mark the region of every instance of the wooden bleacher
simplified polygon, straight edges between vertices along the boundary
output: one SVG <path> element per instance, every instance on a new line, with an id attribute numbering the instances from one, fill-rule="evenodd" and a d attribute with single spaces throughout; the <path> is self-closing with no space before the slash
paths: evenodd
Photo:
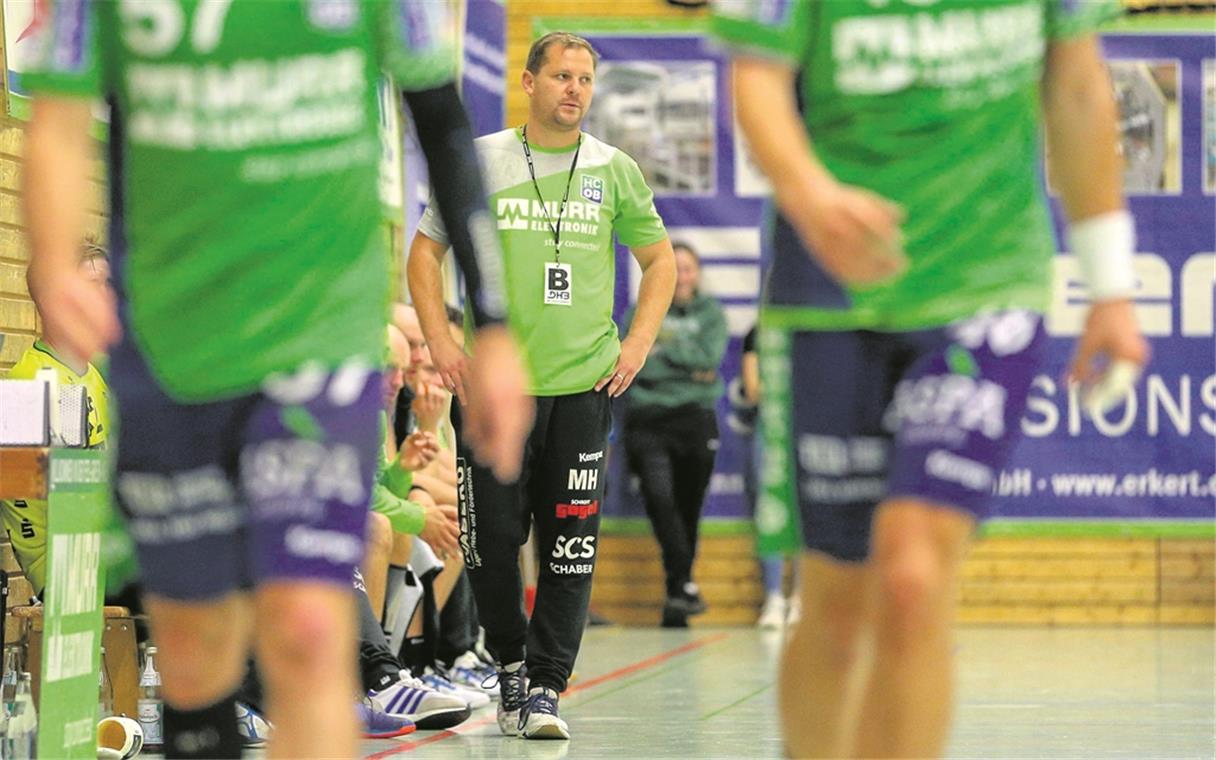
<path id="1" fill-rule="evenodd" d="M 977 541 L 965 567 L 958 620 L 963 624 L 1058 625 L 1213 625 L 1216 621 L 1216 542 L 1158 538 L 1115 538 L 1089 539 L 1071 538 L 993 538 Z M 600 539 L 592 603 L 596 613 L 623 625 L 658 625 L 664 594 L 659 548 L 652 536 L 605 535 Z M 693 625 L 752 625 L 764 599 L 751 535 L 703 537 L 693 573 L 710 608 L 706 614 L 692 619 Z"/>

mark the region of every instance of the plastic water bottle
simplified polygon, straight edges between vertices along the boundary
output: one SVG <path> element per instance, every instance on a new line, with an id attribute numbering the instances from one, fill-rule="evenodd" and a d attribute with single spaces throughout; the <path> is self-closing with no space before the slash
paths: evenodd
<path id="1" fill-rule="evenodd" d="M 2 682 L 0 682 L 0 699 L 2 699 L 5 712 L 12 716 L 14 709 L 18 687 L 22 670 L 21 657 L 21 648 L 17 645 L 8 645 L 4 651 L 4 670 Z"/>
<path id="2" fill-rule="evenodd" d="M 9 718 L 4 742 L 5 756 L 8 760 L 29 760 L 36 757 L 37 721 L 36 711 L 32 698 L 32 679 L 30 673 L 22 673 L 17 689 L 14 711 Z"/>
<path id="3" fill-rule="evenodd" d="M 107 664 L 105 659 L 106 649 L 102 647 L 100 652 L 99 683 L 98 716 L 99 721 L 114 714 L 114 692 L 108 674 Z"/>
<path id="4" fill-rule="evenodd" d="M 0 760 L 7 760 L 7 751 L 6 746 L 8 728 L 10 721 L 9 712 L 7 708 L 0 704 Z"/>
<path id="5" fill-rule="evenodd" d="M 161 694 L 161 677 L 156 667 L 155 659 L 158 649 L 153 646 L 147 646 L 144 666 L 140 679 L 140 695 L 138 701 L 138 721 L 144 733 L 144 746 L 148 748 L 157 748 L 163 745 L 164 710 Z"/>

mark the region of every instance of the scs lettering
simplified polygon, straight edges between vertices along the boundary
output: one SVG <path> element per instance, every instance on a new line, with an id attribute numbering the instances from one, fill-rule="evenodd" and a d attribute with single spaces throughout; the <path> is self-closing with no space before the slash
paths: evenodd
<path id="1" fill-rule="evenodd" d="M 563 536 L 558 536 L 551 556 L 555 559 L 592 559 L 595 555 L 595 536 L 584 537 L 580 536 L 569 537 Z"/>
<path id="2" fill-rule="evenodd" d="M 560 519 L 575 517 L 580 520 L 584 520 L 593 515 L 599 514 L 599 504 L 598 500 L 572 500 L 572 503 L 560 503 L 556 505 L 555 516 Z"/>

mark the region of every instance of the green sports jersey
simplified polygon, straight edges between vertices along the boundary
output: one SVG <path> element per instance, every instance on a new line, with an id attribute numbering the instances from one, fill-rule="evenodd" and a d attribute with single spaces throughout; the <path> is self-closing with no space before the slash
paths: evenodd
<path id="1" fill-rule="evenodd" d="M 1054 40 L 1089 33 L 1119 10 L 1117 0 L 718 0 L 712 21 L 713 32 L 737 54 L 780 59 L 800 71 L 804 120 L 816 154 L 839 180 L 870 189 L 903 205 L 908 215 L 903 229 L 910 268 L 901 278 L 879 286 L 844 288 L 829 280 L 797 246 L 777 244 L 767 296 L 773 315 L 783 311 L 794 327 L 909 329 L 941 325 L 988 307 L 1045 308 L 1054 243 L 1039 178 L 1040 128 L 1039 86 L 1047 47 Z"/>
<path id="2" fill-rule="evenodd" d="M 635 248 L 660 242 L 668 236 L 653 204 L 653 195 L 636 163 L 625 153 L 583 132 L 574 173 L 570 172 L 576 148 L 552 151 L 530 145 L 537 183 L 531 181 L 520 129 L 509 129 L 475 139 L 502 245 L 510 324 L 525 351 L 531 376 L 530 393 L 539 397 L 585 392 L 613 369 L 621 348 L 612 315 L 615 281 L 614 235 L 624 245 Z M 432 239 L 446 244 L 447 237 L 433 201 L 423 215 L 418 229 Z M 557 222 L 568 184 L 569 196 L 561 223 L 560 270 L 551 222 Z"/>
<path id="3" fill-rule="evenodd" d="M 377 86 L 384 70 L 404 89 L 428 89 L 452 81 L 454 61 L 448 5 L 427 0 L 209 0 L 121 0 L 114 2 L 54 0 L 42 26 L 39 62 L 24 80 L 34 93 L 105 98 L 111 105 L 112 250 L 119 261 L 125 321 L 159 381 L 174 395 L 189 402 L 249 393 L 267 376 L 312 361 L 331 368 L 356 355 L 378 362 L 387 315 L 388 271 L 377 190 L 379 158 Z"/>

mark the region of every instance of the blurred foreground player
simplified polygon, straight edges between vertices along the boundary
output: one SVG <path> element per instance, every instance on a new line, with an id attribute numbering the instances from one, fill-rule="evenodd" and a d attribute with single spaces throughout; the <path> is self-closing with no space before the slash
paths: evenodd
<path id="1" fill-rule="evenodd" d="M 488 221 L 465 116 L 453 86 L 452 24 L 442 5 L 422 0 L 246 3 L 164 1 L 111 3 L 51 2 L 39 28 L 41 57 L 26 81 L 35 96 L 26 145 L 26 210 L 33 250 L 28 276 L 32 295 L 68 353 L 85 360 L 112 343 L 111 379 L 121 413 L 116 490 L 138 548 L 155 636 L 162 652 L 167 756 L 238 757 L 232 701 L 250 646 L 257 650 L 275 730 L 271 755 L 349 757 L 356 752 L 354 624 L 350 579 L 363 554 L 364 528 L 377 457 L 381 359 L 389 276 L 379 217 L 377 84 L 384 69 L 404 91 L 430 163 L 446 167 L 435 188 L 484 333 L 472 378 L 494 377 L 497 398 L 482 381 L 469 414 L 480 421 L 479 452 L 507 474 L 515 473 L 530 414 L 520 363 L 504 327 L 499 253 L 492 234 L 476 234 Z M 110 235 L 118 306 L 80 277 L 75 254 L 83 234 L 93 152 L 90 104 L 99 97 L 109 104 Z M 492 402 L 494 423 L 482 409 Z"/>
<path id="2" fill-rule="evenodd" d="M 1028 388 L 1041 362 L 1053 240 L 1037 172 L 1040 126 L 1050 143 L 1050 173 L 1070 222 L 1069 246 L 1081 263 L 1094 302 L 1071 371 L 1091 407 L 1127 390 L 1149 353 L 1132 312 L 1134 226 L 1122 203 L 1114 102 L 1093 30 L 1119 7 L 1117 3 L 1062 0 L 992 0 L 784 2 L 721 1 L 715 9 L 714 30 L 734 51 L 738 116 L 760 166 L 772 181 L 780 214 L 772 230 L 775 256 L 765 301 L 760 342 L 766 382 L 763 416 L 766 466 L 758 523 L 775 548 L 796 537 L 799 519 L 807 551 L 802 560 L 803 615 L 786 651 L 780 697 L 787 750 L 796 757 L 931 757 L 943 754 L 952 712 L 951 635 L 960 566 L 976 523 L 986 515 L 993 481 L 1017 437 Z M 805 114 L 798 113 L 795 79 L 800 72 Z"/>

